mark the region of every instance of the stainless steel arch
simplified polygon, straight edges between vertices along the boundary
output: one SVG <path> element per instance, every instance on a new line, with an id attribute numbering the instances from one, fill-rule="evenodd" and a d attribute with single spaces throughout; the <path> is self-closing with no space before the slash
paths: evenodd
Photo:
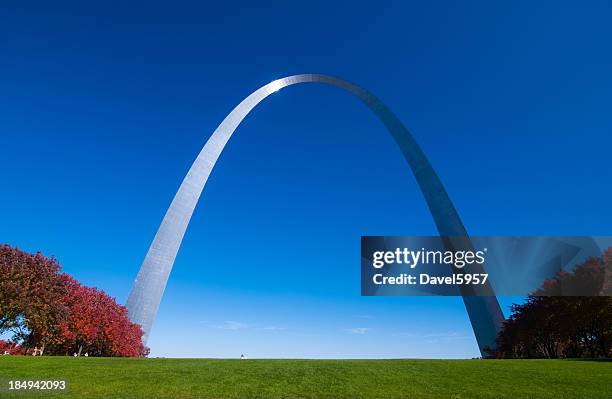
<path id="1" fill-rule="evenodd" d="M 301 83 L 323 83 L 339 87 L 355 95 L 376 114 L 392 135 L 409 165 L 426 200 L 440 235 L 467 237 L 467 233 L 443 185 L 426 157 L 412 136 L 397 117 L 377 98 L 362 88 L 344 80 L 330 76 L 317 74 L 301 74 L 278 79 L 256 90 L 231 111 L 213 133 L 199 154 L 183 181 L 163 219 L 138 274 L 126 304 L 130 319 L 143 327 L 144 333 L 143 342 L 147 340 L 178 251 L 191 217 L 209 176 L 223 149 L 237 127 L 250 111 L 271 94 L 285 87 Z M 475 296 L 483 293 L 461 292 L 481 353 L 488 346 L 493 348 L 496 335 L 503 320 L 502 312 L 492 290 L 487 286 L 486 296 Z"/>

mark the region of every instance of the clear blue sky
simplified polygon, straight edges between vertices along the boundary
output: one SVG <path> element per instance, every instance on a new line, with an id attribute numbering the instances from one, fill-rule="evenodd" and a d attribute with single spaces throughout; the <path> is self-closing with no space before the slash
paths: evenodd
<path id="1" fill-rule="evenodd" d="M 363 85 L 387 103 L 412 131 L 437 170 L 472 235 L 611 235 L 612 61 L 612 7 L 610 2 L 451 2 L 342 2 L 201 4 L 106 2 L 3 4 L 0 9 L 0 168 L 2 172 L 0 242 L 56 256 L 67 271 L 86 284 L 100 287 L 124 303 L 133 280 L 164 213 L 189 166 L 215 127 L 242 98 L 261 85 L 288 74 L 317 72 L 336 75 Z M 479 354 L 460 298 L 363 298 L 359 296 L 359 236 L 364 235 L 431 235 L 437 232 L 410 171 L 382 125 L 356 99 L 332 87 L 305 85 L 287 89 L 266 100 L 239 128 L 212 174 L 183 243 L 149 342 L 153 356 L 287 357 L 470 357 Z"/>

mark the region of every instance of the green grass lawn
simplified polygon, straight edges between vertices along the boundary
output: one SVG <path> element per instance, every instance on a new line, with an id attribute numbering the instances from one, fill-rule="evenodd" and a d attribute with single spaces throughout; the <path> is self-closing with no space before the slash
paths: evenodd
<path id="1" fill-rule="evenodd" d="M 553 360 L 226 360 L 198 359 L 141 359 L 46 357 L 6 357 L 0 357 L 0 378 L 4 389 L 8 379 L 63 379 L 69 381 L 68 392 L 37 394 L 0 392 L 0 398 L 50 397 L 73 398 L 318 398 L 552 398 L 556 399 L 575 398 L 612 398 L 612 362 Z"/>

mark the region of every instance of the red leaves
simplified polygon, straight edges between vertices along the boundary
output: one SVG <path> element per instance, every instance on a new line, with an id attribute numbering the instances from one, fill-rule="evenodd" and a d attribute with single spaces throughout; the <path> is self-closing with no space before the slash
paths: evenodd
<path id="1" fill-rule="evenodd" d="M 53 327 L 64 314 L 65 310 L 59 305 L 64 292 L 59 265 L 54 258 L 46 258 L 40 254 L 32 255 L 3 244 L 0 248 L 0 321 L 0 332 L 8 330 L 13 332 L 17 341 L 29 346 L 30 341 L 46 341 L 54 331 Z"/>
<path id="2" fill-rule="evenodd" d="M 45 354 L 70 354 L 80 351 L 99 356 L 147 356 L 148 350 L 142 343 L 143 332 L 139 326 L 130 322 L 127 316 L 127 310 L 102 291 L 94 288 L 84 286 L 70 276 L 61 272 L 61 268 L 55 259 L 45 257 L 41 254 L 32 255 L 6 245 L 0 245 L 0 331 L 14 331 L 13 339 L 26 347 L 45 346 Z"/>
<path id="3" fill-rule="evenodd" d="M 65 298 L 65 305 L 69 308 L 68 316 L 60 324 L 60 335 L 68 344 L 75 343 L 85 352 L 101 356 L 123 356 L 127 357 L 142 356 L 146 355 L 146 350 L 142 343 L 142 329 L 128 320 L 126 308 L 116 303 L 114 299 L 98 289 L 84 286 L 72 279 L 67 286 L 67 294 Z"/>
<path id="4" fill-rule="evenodd" d="M 0 340 L 0 356 L 5 355 L 21 355 L 25 353 L 23 348 L 13 342 L 8 341 L 4 340 Z"/>

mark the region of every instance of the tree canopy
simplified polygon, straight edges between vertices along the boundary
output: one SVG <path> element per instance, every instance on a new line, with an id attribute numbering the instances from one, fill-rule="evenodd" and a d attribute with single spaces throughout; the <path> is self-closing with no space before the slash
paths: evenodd
<path id="1" fill-rule="evenodd" d="M 512 305 L 512 315 L 506 320 L 497 340 L 497 347 L 494 355 L 501 358 L 612 358 L 612 293 L 611 289 L 612 249 L 608 249 L 601 258 L 591 258 L 575 268 L 573 272 L 560 272 L 552 279 L 545 282 L 541 289 L 528 296 L 525 303 Z"/>
<path id="2" fill-rule="evenodd" d="M 142 343 L 142 329 L 136 324 L 130 322 L 127 316 L 127 309 L 101 290 L 84 286 L 61 270 L 59 263 L 53 258 L 48 258 L 39 253 L 32 255 L 7 245 L 0 245 L 0 333 L 10 333 L 12 342 L 0 342 L 3 349 L 13 353 L 28 352 L 29 348 L 41 347 L 45 354 L 68 355 L 75 353 L 87 352 L 91 355 L 104 356 L 146 356 L 149 350 Z"/>

